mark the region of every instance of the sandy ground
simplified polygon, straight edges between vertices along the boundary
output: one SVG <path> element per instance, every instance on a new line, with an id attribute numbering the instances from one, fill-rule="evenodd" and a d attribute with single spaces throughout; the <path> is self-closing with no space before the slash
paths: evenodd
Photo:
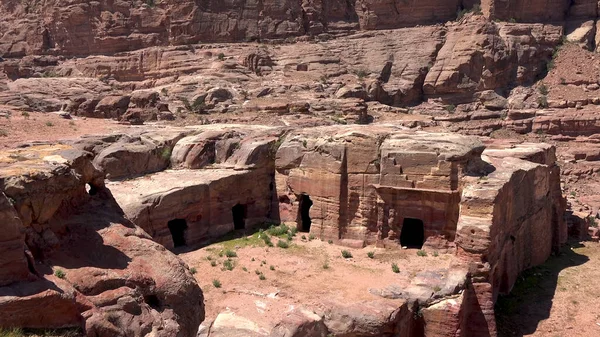
<path id="1" fill-rule="evenodd" d="M 277 316 L 283 316 L 290 308 L 302 306 L 314 309 L 321 308 L 329 302 L 346 303 L 350 299 L 356 302 L 382 300 L 384 298 L 371 294 L 368 289 L 382 289 L 390 285 L 406 285 L 422 271 L 448 268 L 455 259 L 450 255 L 438 255 L 418 256 L 416 249 L 400 250 L 388 250 L 371 247 L 360 249 L 345 248 L 316 239 L 311 240 L 307 233 L 298 233 L 287 249 L 277 247 L 278 238 L 272 237 L 273 247 L 268 247 L 254 236 L 215 243 L 201 249 L 179 255 L 189 266 L 197 270 L 195 276 L 204 292 L 206 309 L 206 321 L 213 321 L 218 313 L 228 309 L 256 322 L 261 322 L 267 326 L 278 321 Z M 235 251 L 237 256 L 230 259 L 234 265 L 233 271 L 225 270 L 222 265 L 227 259 L 226 255 L 218 256 L 228 249 Z M 341 250 L 347 250 L 352 254 L 352 258 L 343 258 Z M 394 273 L 391 266 L 395 262 L 400 269 L 400 273 Z M 217 289 L 214 284 L 215 279 L 222 285 Z M 373 251 L 375 258 L 369 258 L 367 253 Z M 403 300 L 389 300 L 398 302 L 398 306 L 402 305 Z M 260 275 L 264 275 L 264 280 L 260 280 Z M 303 234 L 307 240 L 302 240 Z M 286 237 L 280 240 L 287 241 Z"/>
<path id="2" fill-rule="evenodd" d="M 9 117 L 0 117 L 0 149 L 9 148 L 13 148 L 23 143 L 38 141 L 55 141 L 60 140 L 75 139 L 83 135 L 94 134 L 109 134 L 114 132 L 126 130 L 129 126 L 119 124 L 111 120 L 87 118 L 89 119 L 74 118 L 70 120 L 62 118 L 56 114 L 48 113 L 29 112 L 27 115 L 15 114 Z"/>
<path id="3" fill-rule="evenodd" d="M 498 321 L 499 337 L 518 336 L 559 337 L 579 336 L 584 337 L 600 337 L 600 283 L 596 280 L 600 279 L 600 243 L 588 242 L 581 243 L 573 242 L 568 246 L 564 247 L 560 255 L 552 257 L 543 265 L 532 269 L 524 273 L 509 296 L 500 298 L 496 307 L 496 313 Z"/>

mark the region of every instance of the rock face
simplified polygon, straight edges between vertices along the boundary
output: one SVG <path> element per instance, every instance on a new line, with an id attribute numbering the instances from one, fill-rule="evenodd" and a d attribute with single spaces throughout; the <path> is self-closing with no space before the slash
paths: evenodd
<path id="1" fill-rule="evenodd" d="M 443 249 L 445 243 L 453 241 L 460 199 L 460 175 L 471 170 L 479 169 L 479 156 L 484 146 L 476 140 L 454 135 L 441 135 L 410 132 L 406 134 L 391 127 L 380 127 L 362 128 L 319 128 L 290 135 L 277 152 L 276 175 L 282 221 L 296 221 L 300 230 L 310 231 L 325 239 L 342 240 L 360 245 L 377 243 L 400 244 L 402 223 L 407 219 L 424 224 L 424 237 L 419 244 Z"/>
<path id="2" fill-rule="evenodd" d="M 512 83 L 519 85 L 531 83 L 536 80 L 536 76 L 544 70 L 562 36 L 562 27 L 558 26 L 537 24 L 533 25 L 489 22 L 475 17 L 464 24 L 457 25 L 450 29 L 445 43 L 438 53 L 436 60 L 424 81 L 423 90 L 426 97 L 441 97 L 456 104 L 471 100 L 473 93 L 488 90 L 504 90 Z M 485 46 L 494 46 L 489 48 Z"/>
<path id="3" fill-rule="evenodd" d="M 204 316 L 202 292 L 183 262 L 159 245 L 151 241 L 147 234 L 123 217 L 121 210 L 105 187 L 103 174 L 93 166 L 90 154 L 66 145 L 37 145 L 24 149 L 2 153 L 1 181 L 4 200 L 2 204 L 3 252 L 0 294 L 0 326 L 39 328 L 82 327 L 88 336 L 141 336 L 145 335 L 166 336 L 194 336 Z"/>
<path id="4" fill-rule="evenodd" d="M 214 128 L 183 138 L 176 144 L 171 157 L 171 167 L 186 169 L 170 170 L 133 180 L 111 183 L 109 186 L 128 218 L 144 229 L 156 241 L 168 248 L 188 245 L 192 246 L 221 236 L 235 229 L 244 229 L 276 219 L 276 208 L 272 205 L 274 194 L 273 167 L 274 159 L 272 149 L 281 131 L 263 132 L 257 137 L 255 129 L 225 128 L 220 129 Z"/>

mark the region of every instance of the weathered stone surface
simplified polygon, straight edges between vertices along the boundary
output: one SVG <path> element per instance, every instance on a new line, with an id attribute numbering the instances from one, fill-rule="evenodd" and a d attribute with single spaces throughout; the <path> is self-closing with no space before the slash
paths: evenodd
<path id="1" fill-rule="evenodd" d="M 401 223 L 405 217 L 422 219 L 427 222 L 426 237 L 433 239 L 438 235 L 452 241 L 454 233 L 452 228 L 457 216 L 459 198 L 456 192 L 460 184 L 459 172 L 472 169 L 477 163 L 478 154 L 483 150 L 483 145 L 476 140 L 456 135 L 404 132 L 389 126 L 344 128 L 336 127 L 314 129 L 289 135 L 277 152 L 276 169 L 276 182 L 280 201 L 280 216 L 283 221 L 296 222 L 300 229 L 303 225 L 300 215 L 302 195 L 308 195 L 313 203 L 309 213 L 312 223 L 310 230 L 327 239 L 345 239 L 362 240 L 368 243 L 398 240 Z M 394 195 L 406 194 L 411 197 L 396 200 Z M 391 214 L 398 211 L 397 217 Z"/>
<path id="2" fill-rule="evenodd" d="M 25 230 L 16 212 L 12 206 L 9 199 L 3 194 L 0 197 L 0 221 L 2 228 L 0 231 L 0 286 L 4 286 L 11 283 L 27 279 L 30 273 L 28 269 L 28 264 L 25 252 L 26 248 L 25 243 Z"/>
<path id="3" fill-rule="evenodd" d="M 462 102 L 471 100 L 473 92 L 508 88 L 508 83 L 523 84 L 534 82 L 536 75 L 546 68 L 546 62 L 550 60 L 555 47 L 560 41 L 562 27 L 549 25 L 532 25 L 490 22 L 474 17 L 466 23 L 453 26 L 449 32 L 444 45 L 439 51 L 435 63 L 425 78 L 423 89 L 426 97 L 441 97 L 452 102 Z M 492 49 L 484 47 L 494 45 Z"/>
<path id="4" fill-rule="evenodd" d="M 185 264 L 158 244 L 151 241 L 146 233 L 124 218 L 118 205 L 104 186 L 103 175 L 93 166 L 91 154 L 66 145 L 36 145 L 28 148 L 3 152 L 0 173 L 3 193 L 11 200 L 13 211 L 25 229 L 27 246 L 36 260 L 28 264 L 34 280 L 12 279 L 9 285 L 0 287 L 0 326 L 41 328 L 82 327 L 89 336 L 139 336 L 151 334 L 158 336 L 194 336 L 204 315 L 202 293 Z M 24 245 L 15 247 L 21 254 L 14 255 L 10 269 L 23 263 Z M 17 267 L 12 275 L 16 277 L 23 276 Z M 14 222 L 7 221 L 5 225 L 15 226 Z"/>

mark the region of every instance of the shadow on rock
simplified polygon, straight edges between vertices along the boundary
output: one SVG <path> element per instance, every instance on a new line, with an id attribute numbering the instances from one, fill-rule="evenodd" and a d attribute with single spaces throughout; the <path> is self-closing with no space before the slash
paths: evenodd
<path id="1" fill-rule="evenodd" d="M 534 333 L 537 329 L 539 322 L 549 318 L 554 296 L 558 285 L 558 279 L 560 272 L 567 268 L 581 265 L 589 261 L 588 257 L 574 252 L 572 248 L 582 247 L 580 243 L 572 242 L 562 248 L 559 255 L 550 257 L 544 264 L 524 271 L 517 281 L 510 294 L 499 297 L 495 307 L 498 335 L 499 337 L 522 336 Z"/>

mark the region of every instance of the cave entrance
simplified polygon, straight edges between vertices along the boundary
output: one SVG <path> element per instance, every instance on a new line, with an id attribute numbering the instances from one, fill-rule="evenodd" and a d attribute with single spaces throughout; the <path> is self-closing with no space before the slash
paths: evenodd
<path id="1" fill-rule="evenodd" d="M 186 246 L 186 232 L 188 227 L 185 219 L 175 219 L 168 222 L 168 227 L 171 234 L 174 246 L 175 247 Z"/>
<path id="2" fill-rule="evenodd" d="M 301 194 L 300 199 L 299 205 L 300 225 L 301 225 L 299 230 L 303 232 L 310 232 L 311 225 L 312 223 L 309 211 L 313 204 L 312 200 L 310 198 L 307 194 Z"/>
<path id="3" fill-rule="evenodd" d="M 246 216 L 246 205 L 240 204 L 236 204 L 232 209 L 232 213 L 234 226 L 234 230 L 236 230 L 245 229 L 246 223 L 245 224 Z"/>
<path id="4" fill-rule="evenodd" d="M 410 248 L 414 248 L 421 249 L 425 240 L 424 231 L 424 225 L 423 221 L 419 219 L 409 218 L 405 218 L 402 227 L 400 236 L 400 240 L 401 246 Z"/>

